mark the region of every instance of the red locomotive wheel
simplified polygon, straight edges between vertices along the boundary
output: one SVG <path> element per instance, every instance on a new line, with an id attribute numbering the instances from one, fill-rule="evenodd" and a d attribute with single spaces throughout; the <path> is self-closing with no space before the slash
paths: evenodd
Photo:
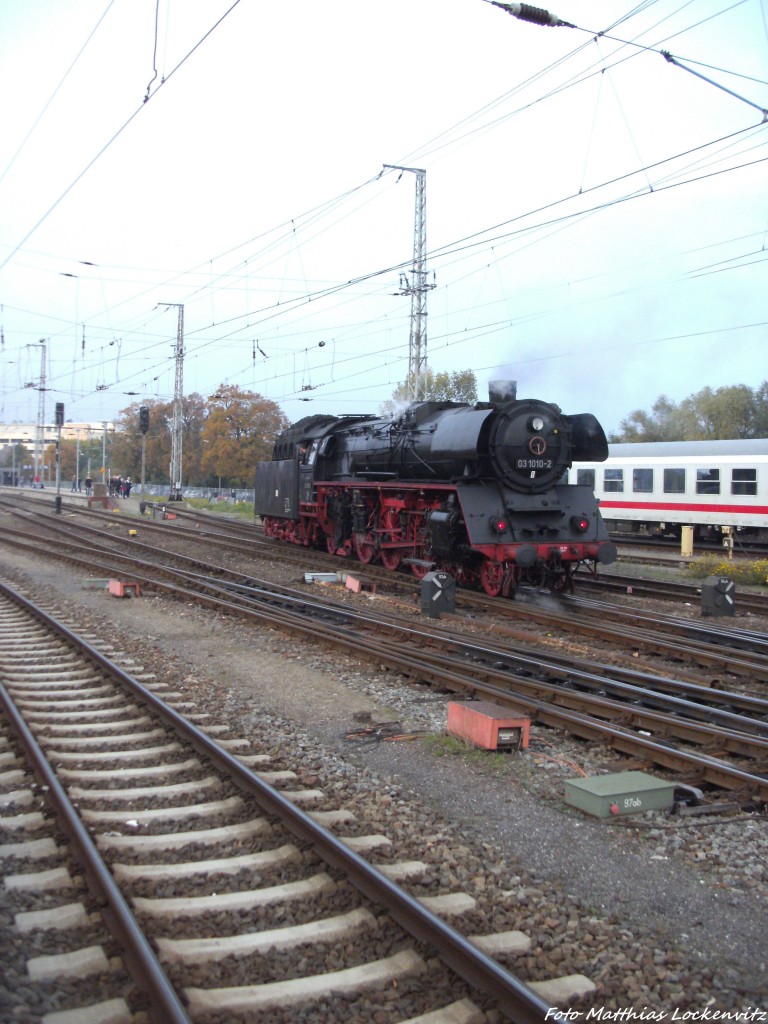
<path id="1" fill-rule="evenodd" d="M 401 564 L 403 555 L 401 550 L 386 549 L 382 549 L 380 553 L 382 563 L 388 570 L 393 571 L 397 569 Z"/>
<path id="2" fill-rule="evenodd" d="M 380 525 L 384 541 L 398 542 L 403 541 L 399 515 L 395 509 L 388 508 L 383 511 L 380 520 Z M 380 554 L 383 565 L 390 571 L 396 570 L 402 562 L 403 554 L 402 549 L 390 549 L 382 548 Z"/>
<path id="3" fill-rule="evenodd" d="M 490 597 L 497 597 L 501 593 L 504 580 L 504 568 L 502 563 L 496 562 L 489 559 L 485 559 L 482 564 L 481 573 L 481 582 L 484 590 Z"/>
<path id="4" fill-rule="evenodd" d="M 424 578 L 431 569 L 430 563 L 424 564 L 420 564 L 410 563 L 411 571 L 416 578 L 420 580 Z"/>
<path id="5" fill-rule="evenodd" d="M 376 547 L 374 538 L 371 533 L 367 532 L 363 534 L 357 533 L 353 534 L 353 545 L 356 557 L 361 563 L 368 564 L 374 561 L 376 554 Z"/>

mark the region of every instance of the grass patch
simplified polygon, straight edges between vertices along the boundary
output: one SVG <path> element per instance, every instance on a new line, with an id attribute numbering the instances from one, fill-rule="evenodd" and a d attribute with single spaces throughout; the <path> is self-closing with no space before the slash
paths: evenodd
<path id="1" fill-rule="evenodd" d="M 766 586 L 768 582 L 768 559 L 744 560 L 732 561 L 717 553 L 709 553 L 696 558 L 686 567 L 680 570 L 682 575 L 692 578 L 700 579 L 712 576 L 723 576 L 743 585 L 758 586 Z"/>
<path id="2" fill-rule="evenodd" d="M 221 501 L 203 498 L 185 498 L 184 502 L 185 506 L 197 510 L 207 511 L 213 514 L 224 515 L 250 521 L 254 520 L 254 512 L 253 503 L 246 500 L 234 502 L 230 500 Z"/>
<path id="3" fill-rule="evenodd" d="M 459 757 L 467 764 L 488 769 L 497 774 L 503 774 L 511 769 L 510 753 L 498 753 L 481 749 L 458 737 L 446 734 L 430 734 L 425 736 L 423 741 L 427 750 L 437 757 Z"/>

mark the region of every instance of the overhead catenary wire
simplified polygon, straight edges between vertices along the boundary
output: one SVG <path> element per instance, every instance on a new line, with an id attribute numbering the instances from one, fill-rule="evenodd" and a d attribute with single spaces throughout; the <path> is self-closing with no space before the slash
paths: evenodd
<path id="1" fill-rule="evenodd" d="M 364 275 L 357 278 L 350 278 L 350 280 L 339 285 L 334 285 L 333 288 L 316 290 L 305 289 L 305 299 L 308 295 L 319 296 L 330 295 L 351 287 L 367 279 L 372 279 L 380 274 L 386 274 L 392 267 L 373 272 L 369 275 Z M 299 303 L 297 299 L 287 303 L 283 303 L 281 309 L 276 315 L 278 317 L 290 316 L 305 303 Z M 448 246 L 444 248 L 443 255 L 447 257 L 448 255 L 460 256 L 463 251 L 470 251 L 459 246 L 450 247 Z M 593 207 L 593 211 L 598 211 L 607 208 L 615 203 L 626 201 L 626 196 L 601 205 Z M 509 234 L 500 234 L 496 238 L 491 240 L 491 244 L 499 244 L 497 243 L 511 237 L 516 237 L 516 231 Z M 211 274 L 208 284 L 201 285 L 199 290 L 203 292 L 209 289 L 212 283 L 215 279 L 215 275 Z M 495 231 L 502 225 L 497 225 L 485 229 L 477 234 L 480 236 L 485 232 L 490 232 Z M 552 221 L 544 221 L 544 227 L 562 222 L 559 218 Z M 211 341 L 207 344 L 215 344 L 221 341 L 221 336 L 215 341 Z M 245 328 L 238 328 L 238 331 L 249 328 L 252 326 L 249 322 Z M 689 181 L 701 180 L 701 178 L 695 177 L 691 177 Z M 248 314 L 252 313 L 249 302 L 248 307 Z M 226 334 L 222 337 L 229 337 L 233 335 Z M 487 239 L 485 243 L 479 242 L 479 244 L 487 244 Z M 630 198 L 637 198 L 634 194 Z M 681 184 L 685 184 L 689 182 L 681 182 Z M 530 230 L 536 230 L 535 226 Z M 500 222 L 503 224 L 509 222 Z"/>
<path id="2" fill-rule="evenodd" d="M 105 18 L 113 4 L 116 0 L 109 0 L 107 6 L 57 85 L 39 113 L 4 169 L 0 175 L 0 185 L 21 153 L 51 104 L 59 93 L 64 83 L 78 62 L 83 53 Z"/>
<path id="3" fill-rule="evenodd" d="M 734 91 L 698 72 L 691 68 L 687 67 L 676 58 L 666 51 L 661 51 L 662 55 L 666 61 L 681 69 L 685 70 L 737 99 L 758 110 L 763 116 L 763 122 L 768 121 L 768 109 L 738 94 Z"/>
<path id="4" fill-rule="evenodd" d="M 7 265 L 63 200 L 120 136 L 141 112 L 148 101 L 156 96 L 159 92 L 191 57 L 203 43 L 239 4 L 242 0 L 234 0 L 229 8 L 194 45 L 182 58 L 163 80 L 153 93 L 147 95 L 142 103 L 117 130 L 108 140 L 29 230 L 0 265 L 0 271 Z"/>
<path id="5" fill-rule="evenodd" d="M 263 326 L 273 320 L 282 318 L 289 312 L 294 312 L 299 308 L 304 307 L 321 298 L 347 290 L 351 286 L 394 272 L 410 264 L 410 260 L 403 263 L 369 272 L 351 280 L 333 285 L 296 299 L 275 304 L 262 311 L 263 315 L 257 320 L 248 322 L 248 327 Z M 435 250 L 430 253 L 430 258 L 465 252 L 478 246 L 493 245 L 531 231 L 532 227 L 520 226 L 489 238 L 469 236 L 454 243 L 450 246 Z M 582 217 L 589 213 L 599 212 L 617 204 L 640 198 L 649 194 L 646 189 L 592 207 L 587 211 L 581 210 L 538 222 L 536 228 L 561 224 L 575 217 Z M 245 324 L 243 326 L 205 342 L 193 352 L 199 352 L 201 347 L 220 345 L 221 341 L 247 329 Z M 528 214 L 524 214 L 517 218 L 478 233 L 481 237 L 491 230 L 497 231 L 525 218 Z M 662 191 L 689 183 L 689 181 L 665 184 L 655 191 Z M 239 315 L 219 323 L 220 328 L 243 318 Z M 568 199 L 555 202 L 534 212 L 541 212 L 559 205 Z M 204 329 L 200 328 L 189 332 L 188 339 L 200 333 Z M 699 180 L 710 175 L 701 175 L 692 180 Z M 767 157 L 753 162 L 764 162 Z M 166 344 L 165 339 L 157 344 Z M 98 390 L 105 390 L 104 386 L 100 386 Z M 156 369 L 163 364 L 155 364 Z"/>
<path id="6" fill-rule="evenodd" d="M 158 31 L 159 12 L 160 0 L 156 0 L 155 14 L 154 33 L 153 56 L 152 60 L 153 70 L 153 75 L 147 86 L 144 102 L 148 101 L 152 84 L 156 80 L 158 75 L 157 64 L 157 53 Z"/>
<path id="7" fill-rule="evenodd" d="M 262 325 L 272 318 L 285 316 L 289 306 L 294 310 L 298 307 L 306 305 L 311 301 L 316 301 L 319 297 L 339 292 L 357 283 L 385 274 L 395 271 L 406 263 L 371 272 L 351 281 L 340 283 L 313 293 L 309 296 L 302 296 L 294 302 L 272 307 L 272 312 L 266 311 L 267 315 L 256 321 L 256 325 Z M 460 240 L 451 247 L 440 251 L 442 255 L 463 251 L 474 245 L 487 244 L 488 239 L 484 242 L 469 238 Z M 539 223 L 536 227 L 561 223 L 575 216 L 583 216 L 585 211 L 579 211 L 574 214 L 568 214 Z M 596 212 L 618 202 L 624 202 L 632 198 L 638 198 L 645 193 L 640 192 L 611 201 L 607 204 L 600 204 L 592 208 L 591 212 Z M 491 244 L 516 236 L 522 231 L 528 231 L 532 229 L 523 227 L 497 235 L 491 240 Z M 220 344 L 222 339 L 233 335 L 229 334 L 220 335 L 205 344 Z M 508 227 L 511 221 L 504 225 L 497 225 L 496 230 L 501 227 Z M 677 187 L 680 183 L 664 187 Z M 237 321 L 240 317 L 235 317 L 232 321 Z M 437 249 L 432 255 L 438 255 Z M 239 328 L 235 333 L 245 328 Z M 249 327 L 252 325 L 249 319 Z"/>

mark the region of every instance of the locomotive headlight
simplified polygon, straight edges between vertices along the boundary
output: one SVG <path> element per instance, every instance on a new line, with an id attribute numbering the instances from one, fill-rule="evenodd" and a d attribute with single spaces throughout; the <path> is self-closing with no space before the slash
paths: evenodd
<path id="1" fill-rule="evenodd" d="M 540 433 L 544 429 L 545 423 L 543 418 L 539 416 L 532 416 L 529 421 L 529 428 L 532 432 L 536 433 Z"/>
<path id="2" fill-rule="evenodd" d="M 506 520 L 500 517 L 492 517 L 490 521 L 490 526 L 492 531 L 498 534 L 506 532 L 507 528 L 507 524 Z"/>
<path id="3" fill-rule="evenodd" d="M 589 528 L 590 523 L 588 518 L 584 516 L 571 516 L 570 522 L 572 529 L 577 532 L 582 533 L 586 532 Z"/>

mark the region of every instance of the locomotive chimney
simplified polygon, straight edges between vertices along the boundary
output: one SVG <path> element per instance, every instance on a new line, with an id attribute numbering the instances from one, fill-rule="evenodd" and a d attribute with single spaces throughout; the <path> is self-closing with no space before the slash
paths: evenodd
<path id="1" fill-rule="evenodd" d="M 489 382 L 489 401 L 496 405 L 516 400 L 517 381 L 494 380 Z"/>

